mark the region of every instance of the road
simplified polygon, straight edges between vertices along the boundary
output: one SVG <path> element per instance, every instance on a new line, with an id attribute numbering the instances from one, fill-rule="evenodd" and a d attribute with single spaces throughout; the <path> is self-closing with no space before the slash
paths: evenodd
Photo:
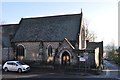
<path id="1" fill-rule="evenodd" d="M 102 70 L 105 72 L 106 76 L 106 77 L 115 78 L 117 77 L 120 78 L 120 73 L 119 75 L 120 71 L 120 66 L 119 66 L 115 64 L 105 60 L 104 62 L 105 66 L 105 70 Z"/>
<path id="2" fill-rule="evenodd" d="M 89 77 L 93 78 L 113 78 L 120 79 L 120 66 L 117 65 L 106 60 L 104 60 L 104 69 L 102 74 L 98 75 L 93 75 Z"/>
<path id="3" fill-rule="evenodd" d="M 43 71 L 41 72 L 40 70 L 36 71 L 37 70 L 31 70 L 30 72 L 24 73 L 20 73 L 22 74 L 15 72 L 3 72 L 2 76 L 3 78 L 3 80 L 7 80 L 9 79 L 13 80 L 14 79 L 18 80 L 18 78 L 24 80 L 30 80 L 30 79 L 32 80 L 36 78 L 36 79 L 40 79 L 44 78 L 42 79 L 46 78 L 44 79 L 51 78 L 55 78 L 53 79 L 58 78 L 58 79 L 61 78 L 66 78 L 64 79 L 69 78 L 74 80 L 75 79 L 83 78 L 87 80 L 88 78 L 93 80 L 92 78 L 96 79 L 97 78 L 101 79 L 100 78 L 103 80 L 103 78 L 115 78 L 116 80 L 120 80 L 119 73 L 120 71 L 118 69 L 119 67 L 117 65 L 105 60 L 104 61 L 105 69 L 104 69 L 102 74 L 98 75 L 87 73 L 84 75 L 84 73 L 77 73 L 63 72 L 65 71 L 61 72 L 63 71 L 59 72 L 49 71 L 48 72 L 44 71 L 43 73 Z"/>

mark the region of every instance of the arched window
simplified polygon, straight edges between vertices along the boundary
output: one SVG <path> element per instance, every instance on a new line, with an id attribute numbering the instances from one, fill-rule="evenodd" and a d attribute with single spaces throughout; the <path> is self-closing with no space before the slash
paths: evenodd
<path id="1" fill-rule="evenodd" d="M 23 45 L 22 47 L 22 45 L 18 45 L 16 49 L 16 57 L 17 59 L 22 58 L 22 60 L 25 55 L 24 51 L 25 52 Z"/>
<path id="2" fill-rule="evenodd" d="M 48 48 L 48 56 L 52 56 L 52 47 L 51 44 Z"/>

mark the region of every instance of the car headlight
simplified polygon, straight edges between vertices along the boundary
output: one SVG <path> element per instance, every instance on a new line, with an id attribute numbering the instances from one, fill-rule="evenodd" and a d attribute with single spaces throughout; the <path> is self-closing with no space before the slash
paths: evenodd
<path id="1" fill-rule="evenodd" d="M 23 70 L 26 70 L 24 67 Z"/>

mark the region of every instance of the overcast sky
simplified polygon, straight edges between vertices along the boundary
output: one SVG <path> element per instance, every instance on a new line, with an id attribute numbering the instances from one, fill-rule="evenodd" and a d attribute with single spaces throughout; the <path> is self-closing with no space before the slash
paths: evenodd
<path id="1" fill-rule="evenodd" d="M 109 1 L 111 2 L 106 1 L 102 2 L 93 1 L 91 2 L 86 0 L 83 2 L 64 2 L 53 2 L 55 1 L 49 2 L 40 2 L 36 1 L 36 2 L 31 1 L 23 2 L 16 2 L 7 0 L 2 2 L 2 6 L 0 6 L 0 7 L 2 11 L 2 15 L 0 17 L 2 19 L 0 19 L 2 23 L 11 24 L 19 23 L 20 19 L 22 18 L 35 17 L 48 16 L 53 15 L 68 14 L 72 14 L 81 13 L 81 7 L 83 12 L 83 16 L 85 20 L 85 21 L 88 25 L 89 29 L 95 33 L 97 37 L 96 41 L 104 41 L 104 45 L 106 45 L 114 41 L 115 45 L 118 45 L 118 0 Z"/>

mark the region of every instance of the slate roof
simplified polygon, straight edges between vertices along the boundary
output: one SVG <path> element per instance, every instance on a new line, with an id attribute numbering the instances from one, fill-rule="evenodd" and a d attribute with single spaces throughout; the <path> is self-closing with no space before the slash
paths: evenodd
<path id="1" fill-rule="evenodd" d="M 2 47 L 10 47 L 11 45 L 11 41 L 10 41 L 18 29 L 19 25 L 18 27 L 18 24 L 7 24 L 5 25 L 0 25 L 1 28 L 2 26 Z"/>
<path id="2" fill-rule="evenodd" d="M 19 25 L 19 29 L 15 35 L 15 36 L 12 40 L 13 42 L 17 42 L 32 41 L 63 41 L 65 37 L 70 41 L 76 41 L 76 39 L 80 30 L 81 21 L 82 17 L 82 13 L 80 14 L 73 14 L 65 15 L 51 16 L 45 17 L 29 18 L 22 18 L 20 23 Z"/>
<path id="3" fill-rule="evenodd" d="M 98 47 L 103 46 L 103 42 L 88 42 L 87 45 L 86 49 L 89 50 L 94 50 Z"/>

